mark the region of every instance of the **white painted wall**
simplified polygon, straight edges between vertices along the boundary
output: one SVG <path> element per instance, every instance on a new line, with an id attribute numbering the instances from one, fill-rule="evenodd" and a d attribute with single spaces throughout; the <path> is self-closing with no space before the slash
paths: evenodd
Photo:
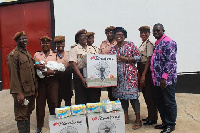
<path id="1" fill-rule="evenodd" d="M 126 40 L 132 41 L 138 46 L 140 45 L 141 41 L 139 34 L 138 28 L 143 25 L 148 25 L 152 28 L 155 23 L 162 23 L 164 26 L 166 31 L 165 33 L 177 42 L 178 46 L 178 52 L 177 56 L 178 64 L 178 72 L 189 72 L 200 71 L 200 62 L 198 57 L 200 57 L 200 43 L 200 17 L 199 10 L 200 0 L 133 0 L 69 0 L 54 0 L 54 7 L 56 30 L 56 35 L 66 35 L 66 50 L 69 50 L 71 45 L 75 44 L 74 37 L 75 33 L 79 30 L 84 28 L 90 31 L 95 32 L 95 44 L 98 48 L 102 41 L 106 39 L 104 32 L 105 28 L 111 25 L 124 27 L 128 33 L 128 37 Z M 154 37 L 151 34 L 150 39 L 153 41 L 155 41 Z M 6 1 L 4 0 L 0 0 L 0 3 Z"/>

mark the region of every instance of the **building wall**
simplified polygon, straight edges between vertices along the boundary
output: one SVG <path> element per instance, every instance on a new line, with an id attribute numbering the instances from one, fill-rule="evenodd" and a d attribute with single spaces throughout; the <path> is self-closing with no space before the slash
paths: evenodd
<path id="1" fill-rule="evenodd" d="M 13 37 L 17 31 L 25 31 L 26 34 L 28 39 L 28 43 L 27 48 L 30 52 L 32 56 L 34 55 L 35 51 L 37 51 L 41 50 L 40 42 L 39 38 L 42 36 L 47 35 L 51 37 L 51 22 L 50 5 L 50 1 L 43 1 L 39 2 L 35 2 L 23 3 L 17 4 L 15 1 L 15 4 L 4 5 L 0 5 L 0 44 L 2 69 L 3 85 L 3 89 L 9 89 L 10 87 L 8 68 L 7 66 L 6 57 L 10 51 L 16 47 L 16 43 L 13 39 Z"/>

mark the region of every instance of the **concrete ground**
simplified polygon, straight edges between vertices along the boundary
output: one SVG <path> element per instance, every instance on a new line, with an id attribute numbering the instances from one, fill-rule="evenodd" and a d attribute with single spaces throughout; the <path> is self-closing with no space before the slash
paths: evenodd
<path id="1" fill-rule="evenodd" d="M 195 94 L 178 93 L 176 96 L 178 110 L 177 121 L 176 129 L 173 133 L 200 133 L 200 94 Z M 17 127 L 15 119 L 14 121 L 13 105 L 13 101 L 12 97 L 9 93 L 9 90 L 2 90 L 4 91 L 0 91 L 0 133 L 17 133 Z M 132 130 L 132 127 L 134 123 L 135 119 L 134 111 L 130 106 L 129 108 L 129 116 L 131 121 L 130 124 L 126 124 L 126 133 L 133 133 L 131 132 L 140 133 L 160 133 L 161 130 L 158 130 L 154 129 L 154 125 L 152 126 L 142 126 L 140 129 L 136 130 Z M 141 118 L 146 118 L 147 116 L 147 111 L 142 94 L 141 92 L 139 98 L 141 106 Z M 34 109 L 32 116 L 31 114 L 31 133 L 34 133 L 36 128 L 36 113 Z M 48 107 L 46 107 L 46 114 L 45 121 L 43 129 L 43 133 L 49 133 L 48 120 L 48 115 L 49 115 L 48 111 Z M 106 91 L 102 91 L 102 95 L 101 100 L 107 99 L 107 93 Z M 159 118 L 158 122 L 160 125 L 161 121 L 160 118 Z M 74 103 L 74 96 L 72 99 L 72 103 Z"/>

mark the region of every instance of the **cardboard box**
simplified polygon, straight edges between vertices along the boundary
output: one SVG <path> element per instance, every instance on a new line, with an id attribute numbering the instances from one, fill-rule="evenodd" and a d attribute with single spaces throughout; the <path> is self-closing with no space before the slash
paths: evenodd
<path id="1" fill-rule="evenodd" d="M 122 111 L 118 111 L 115 113 L 101 113 L 99 114 L 95 113 L 89 114 L 87 115 L 89 128 L 90 133 L 125 133 L 125 129 L 124 112 Z"/>
<path id="2" fill-rule="evenodd" d="M 87 83 L 87 87 L 92 87 L 99 88 L 111 86 L 117 86 L 117 66 L 116 55 L 86 55 L 84 61 L 83 75 L 86 79 Z"/>
<path id="3" fill-rule="evenodd" d="M 69 133 L 67 132 L 72 133 L 87 133 L 86 115 L 85 117 L 85 115 L 79 116 L 73 116 L 62 119 L 58 119 L 54 116 L 56 115 L 49 115 L 49 121 L 50 133 Z"/>

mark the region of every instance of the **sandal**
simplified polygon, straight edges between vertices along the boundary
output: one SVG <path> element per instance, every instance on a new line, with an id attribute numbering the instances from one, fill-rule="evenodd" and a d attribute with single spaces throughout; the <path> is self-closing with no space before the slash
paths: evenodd
<path id="1" fill-rule="evenodd" d="M 140 123 L 135 123 L 135 124 L 132 128 L 133 130 L 137 130 L 137 129 L 141 128 L 142 124 L 141 120 Z"/>

